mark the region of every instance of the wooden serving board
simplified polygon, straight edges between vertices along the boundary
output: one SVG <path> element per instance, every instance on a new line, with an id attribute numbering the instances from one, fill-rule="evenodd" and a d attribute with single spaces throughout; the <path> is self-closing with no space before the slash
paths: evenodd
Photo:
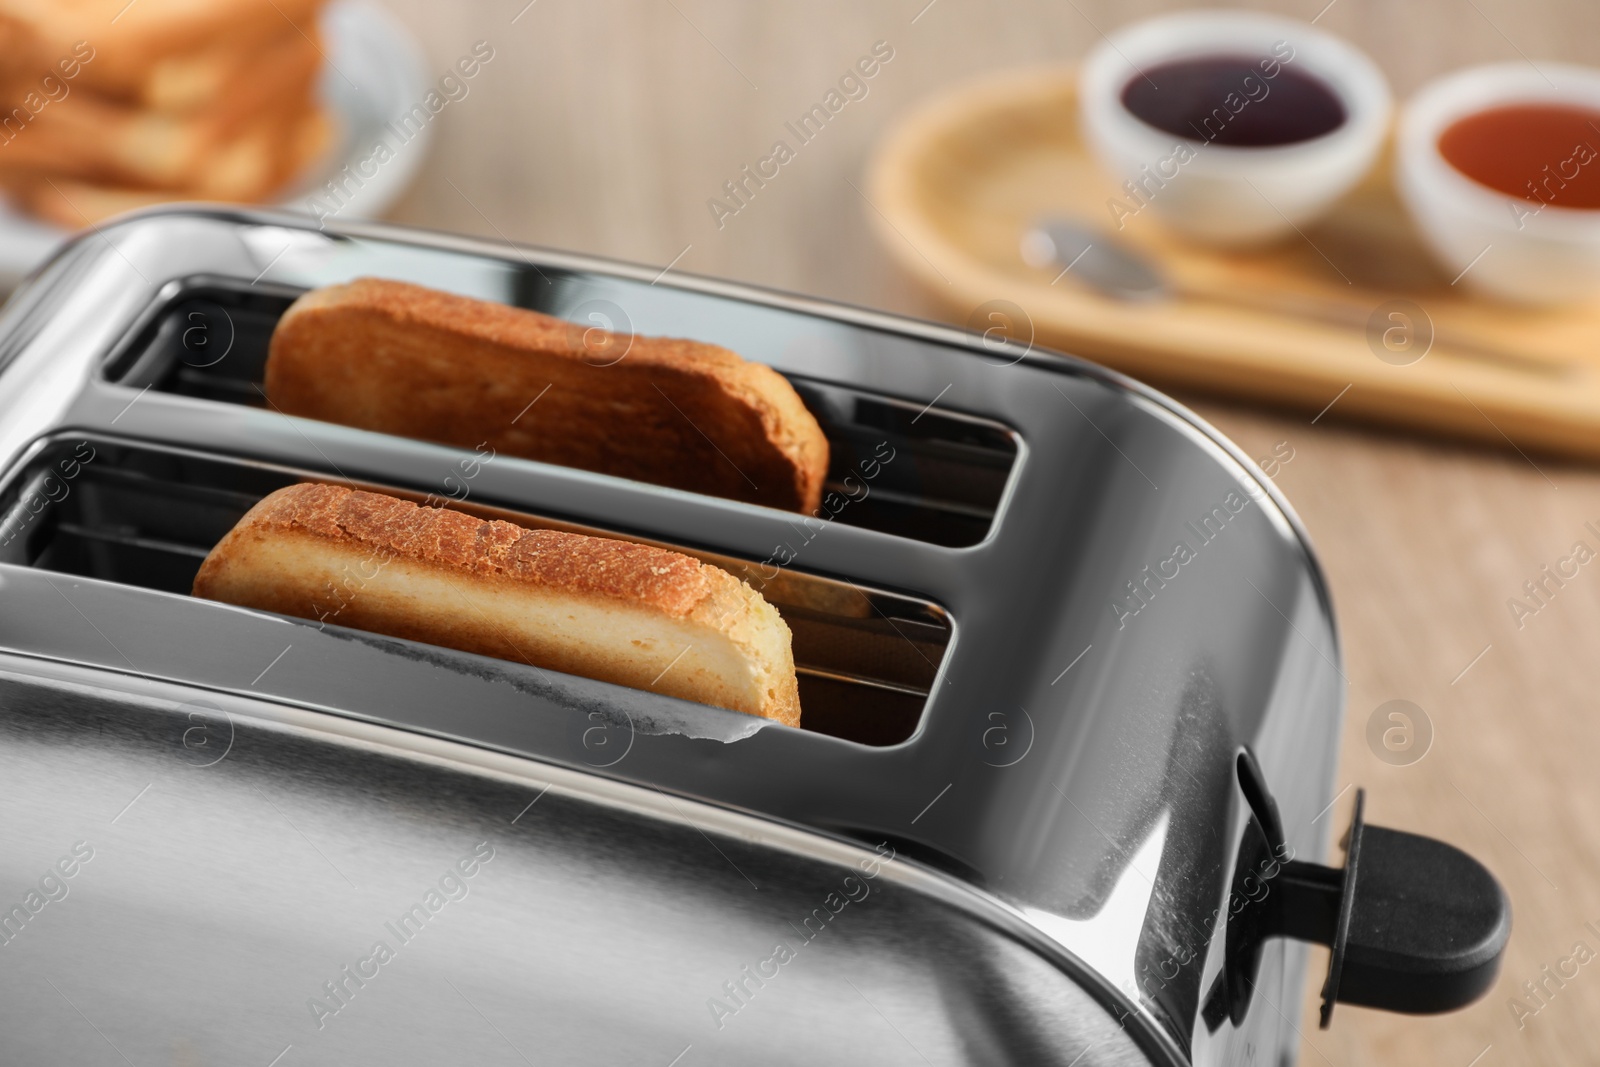
<path id="1" fill-rule="evenodd" d="M 1441 271 L 1427 255 L 1392 187 L 1388 158 L 1323 219 L 1265 250 L 1222 252 L 1185 243 L 1165 229 L 1148 206 L 1117 227 L 1108 200 L 1129 198 L 1095 165 L 1078 133 L 1075 70 L 1057 68 L 994 76 L 937 98 L 911 117 L 882 145 L 871 165 L 868 194 L 881 241 L 895 259 L 922 281 L 961 326 L 990 301 L 1010 301 L 1027 316 L 1008 336 L 1026 340 L 1029 321 L 1039 343 L 1085 357 L 1155 383 L 1243 395 L 1334 416 L 1374 419 L 1541 452 L 1600 459 L 1600 302 L 1555 310 L 1523 309 L 1473 294 Z M 1070 216 L 1103 229 L 1156 259 L 1183 294 L 1170 300 L 1132 305 L 1099 295 L 1056 269 L 1032 269 L 1021 261 L 1018 242 L 1029 223 L 1048 216 Z M 1391 301 L 1409 301 L 1426 315 L 1398 319 L 1387 316 Z"/>

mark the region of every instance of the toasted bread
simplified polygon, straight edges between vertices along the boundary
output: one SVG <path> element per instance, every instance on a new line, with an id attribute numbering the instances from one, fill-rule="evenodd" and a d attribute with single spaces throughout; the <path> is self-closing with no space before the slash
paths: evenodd
<path id="1" fill-rule="evenodd" d="M 502 453 L 714 495 L 811 513 L 818 507 L 828 464 L 828 441 L 788 381 L 764 364 L 749 362 L 721 347 L 692 341 L 617 334 L 527 310 L 388 280 L 366 278 L 305 293 L 282 317 L 271 340 L 264 389 L 272 405 L 285 413 L 466 447 L 488 446 Z"/>
<path id="2" fill-rule="evenodd" d="M 23 175 L 32 174 L 106 184 L 176 189 L 210 186 L 218 198 L 257 199 L 275 179 L 293 150 L 293 130 L 310 115 L 324 115 L 312 98 L 316 67 L 303 61 L 316 56 L 299 37 L 287 44 L 302 60 L 256 65 L 239 73 L 243 81 L 204 109 L 179 112 L 132 105 L 79 91 L 49 103 L 29 84 L 0 85 L 0 172 Z M 248 183 L 239 185 L 237 161 L 225 158 L 245 144 L 260 144 Z"/>
<path id="3" fill-rule="evenodd" d="M 278 490 L 255 505 L 206 557 L 193 584 L 196 596 L 468 651 L 665 694 L 798 725 L 800 710 L 788 628 L 776 610 L 751 588 L 725 572 L 676 552 L 630 542 L 522 527 L 343 487 L 303 482 Z"/>
<path id="4" fill-rule="evenodd" d="M 217 0 L 205 3 L 185 0 L 0 0 L 0 41 L 7 45 L 0 71 L 46 69 L 65 57 L 89 55 L 74 79 L 75 86 L 132 100 L 138 99 L 153 69 L 168 59 L 275 37 L 287 32 L 315 35 L 318 12 L 326 0 Z"/>
<path id="5" fill-rule="evenodd" d="M 291 107 L 312 99 L 325 60 L 320 34 L 314 25 L 302 29 L 292 28 L 264 40 L 250 40 L 196 54 L 168 57 L 153 66 L 138 89 L 137 102 L 143 107 L 168 112 L 210 115 L 225 125 L 289 102 Z"/>
<path id="6" fill-rule="evenodd" d="M 334 133 L 331 121 L 324 112 L 317 110 L 300 116 L 279 129 L 266 129 L 221 146 L 213 165 L 188 184 L 165 188 L 91 181 L 62 176 L 53 178 L 26 170 L 18 175 L 0 170 L 0 183 L 23 208 L 43 219 L 71 229 L 97 224 L 108 218 L 135 209 L 178 200 L 203 201 L 259 201 L 278 193 L 303 174 L 308 163 L 324 152 Z"/>

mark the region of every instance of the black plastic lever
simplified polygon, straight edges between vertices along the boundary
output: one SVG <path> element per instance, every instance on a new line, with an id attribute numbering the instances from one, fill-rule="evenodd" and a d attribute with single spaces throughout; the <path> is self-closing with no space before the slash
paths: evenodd
<path id="1" fill-rule="evenodd" d="M 1328 1027 L 1335 1002 L 1415 1014 L 1447 1012 L 1467 1005 L 1488 991 L 1497 976 L 1511 926 L 1510 904 L 1495 877 L 1472 857 L 1442 841 L 1364 823 L 1364 790 L 1357 791 L 1343 869 L 1295 860 L 1276 862 L 1273 857 L 1286 855 L 1277 812 L 1249 752 L 1240 757 L 1240 780 L 1255 817 L 1252 821 L 1254 847 L 1241 849 L 1239 871 L 1254 873 L 1263 891 L 1229 917 L 1225 967 L 1206 1004 L 1205 1017 L 1214 1030 L 1224 1015 L 1241 1022 L 1252 990 L 1261 947 L 1268 938 L 1283 937 L 1326 945 L 1332 950 L 1322 994 L 1321 1027 Z"/>

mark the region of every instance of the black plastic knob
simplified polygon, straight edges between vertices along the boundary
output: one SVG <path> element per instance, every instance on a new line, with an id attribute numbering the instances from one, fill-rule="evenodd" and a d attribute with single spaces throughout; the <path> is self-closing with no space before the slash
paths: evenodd
<path id="1" fill-rule="evenodd" d="M 1358 789 L 1342 869 L 1295 860 L 1275 861 L 1287 854 L 1278 813 L 1253 755 L 1246 751 L 1239 758 L 1240 785 L 1253 814 L 1236 864 L 1236 892 L 1253 877 L 1266 891 L 1249 893 L 1248 904 L 1229 916 L 1225 965 L 1206 1001 L 1203 1017 L 1213 1031 L 1227 1016 L 1240 1023 L 1251 999 L 1261 947 L 1271 937 L 1285 937 L 1326 945 L 1332 950 L 1322 994 L 1321 1026 L 1328 1027 L 1335 1002 L 1407 1013 L 1440 1013 L 1466 1006 L 1489 990 L 1498 973 L 1512 923 L 1509 901 L 1495 877 L 1473 857 L 1450 845 L 1417 834 L 1364 824 L 1365 793 Z"/>

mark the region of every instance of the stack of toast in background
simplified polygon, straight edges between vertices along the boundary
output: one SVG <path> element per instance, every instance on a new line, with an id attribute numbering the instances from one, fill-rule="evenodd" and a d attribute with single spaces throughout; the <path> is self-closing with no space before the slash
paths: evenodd
<path id="1" fill-rule="evenodd" d="M 73 230 L 125 210 L 170 200 L 263 201 L 289 186 L 334 143 L 332 120 L 317 100 L 317 86 L 325 59 L 317 27 L 322 0 L 0 0 L 0 186 L 15 207 Z"/>

